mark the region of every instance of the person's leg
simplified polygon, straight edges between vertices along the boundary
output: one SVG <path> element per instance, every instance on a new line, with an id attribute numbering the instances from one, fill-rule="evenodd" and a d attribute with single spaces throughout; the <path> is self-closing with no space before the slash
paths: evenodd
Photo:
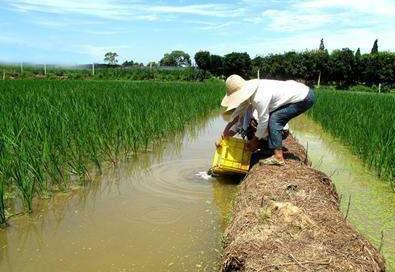
<path id="1" fill-rule="evenodd" d="M 270 114 L 268 128 L 269 130 L 268 145 L 274 152 L 274 158 L 282 163 L 284 160 L 282 149 L 282 132 L 285 125 L 293 118 L 303 113 L 309 109 L 313 105 L 315 101 L 314 91 L 310 90 L 307 96 L 304 100 L 299 102 L 286 105 L 277 109 Z"/>

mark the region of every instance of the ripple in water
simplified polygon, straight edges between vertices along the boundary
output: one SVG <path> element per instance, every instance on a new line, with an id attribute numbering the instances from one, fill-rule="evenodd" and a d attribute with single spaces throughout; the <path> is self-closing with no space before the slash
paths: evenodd
<path id="1" fill-rule="evenodd" d="M 140 178 L 133 180 L 136 189 L 147 193 L 151 196 L 163 197 L 181 201 L 193 201 L 206 200 L 211 194 L 211 187 L 205 176 L 196 174 L 197 173 L 201 173 L 207 163 L 205 160 L 193 159 L 195 160 L 175 160 L 152 165 L 148 171 Z"/>

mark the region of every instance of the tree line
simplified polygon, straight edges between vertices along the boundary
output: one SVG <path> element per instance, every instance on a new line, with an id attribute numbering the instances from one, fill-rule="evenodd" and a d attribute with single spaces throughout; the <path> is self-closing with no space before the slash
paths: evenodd
<path id="1" fill-rule="evenodd" d="M 295 51 L 291 51 L 279 54 L 271 54 L 264 56 L 258 56 L 251 58 L 248 53 L 233 52 L 223 56 L 212 54 L 208 51 L 199 51 L 193 56 L 197 67 L 205 72 L 218 77 L 226 77 L 235 73 L 247 78 L 256 78 L 259 72 L 260 78 L 279 79 L 281 80 L 292 79 L 302 80 L 311 85 L 319 83 L 326 84 L 332 84 L 340 86 L 347 86 L 359 84 L 373 85 L 382 84 L 395 84 L 395 53 L 386 51 L 380 52 L 378 46 L 378 41 L 375 40 L 370 53 L 361 54 L 360 49 L 354 51 L 348 48 L 338 49 L 329 53 L 325 46 L 322 38 L 319 47 L 313 50 L 307 50 L 299 52 Z M 159 62 L 150 62 L 146 66 L 153 67 L 190 67 L 192 62 L 190 55 L 180 50 L 176 50 L 165 54 Z M 111 65 L 117 65 L 117 54 L 113 52 L 108 52 L 105 57 L 105 61 Z M 126 61 L 121 65 L 124 67 L 140 67 L 144 66 L 142 63 L 136 63 L 132 61 Z"/>
<path id="2" fill-rule="evenodd" d="M 378 47 L 378 40 L 375 41 L 370 53 L 362 54 L 359 48 L 355 52 L 348 48 L 339 49 L 335 50 L 330 53 L 325 48 L 323 40 L 322 39 L 319 48 L 315 50 L 306 50 L 301 52 L 291 51 L 280 54 L 270 54 L 266 56 L 257 56 L 253 59 L 246 53 L 239 53 L 235 52 L 222 56 L 212 55 L 207 51 L 200 51 L 195 54 L 195 60 L 198 67 L 211 73 L 218 76 L 222 75 L 227 76 L 231 74 L 236 73 L 246 78 L 256 78 L 259 72 L 261 78 L 280 79 L 280 80 L 293 79 L 298 79 L 310 84 L 316 84 L 319 82 L 323 84 L 333 84 L 341 86 L 348 86 L 358 84 L 365 84 L 370 85 L 387 83 L 391 84 L 395 83 L 395 52 L 379 52 Z"/>

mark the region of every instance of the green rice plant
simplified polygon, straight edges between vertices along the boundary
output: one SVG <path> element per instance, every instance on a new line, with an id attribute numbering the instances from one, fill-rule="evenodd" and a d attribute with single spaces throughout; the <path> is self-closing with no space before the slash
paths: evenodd
<path id="1" fill-rule="evenodd" d="M 65 191 L 76 177 L 83 179 L 89 178 L 89 172 L 95 168 L 101 172 L 104 163 L 115 164 L 127 154 L 137 155 L 150 150 L 153 143 L 159 143 L 174 132 L 180 132 L 189 124 L 207 115 L 220 104 L 220 100 L 224 92 L 224 84 L 220 82 L 192 83 L 182 82 L 174 83 L 144 82 L 101 81 L 70 81 L 27 80 L 9 81 L 0 81 L 0 201 L 0 223 L 5 221 L 5 212 L 8 200 L 4 202 L 4 195 L 10 192 L 22 200 L 27 211 L 32 211 L 34 197 L 45 197 L 52 192 L 60 190 Z"/>
<path id="2" fill-rule="evenodd" d="M 390 182 L 391 186 L 395 187 L 395 113 L 394 109 L 395 101 L 395 96 L 391 94 L 361 93 L 321 89 L 317 91 L 317 103 L 308 113 L 313 119 L 317 121 L 328 131 L 340 139 L 346 144 L 350 146 L 351 150 L 365 162 L 368 167 L 376 172 L 378 176 Z"/>

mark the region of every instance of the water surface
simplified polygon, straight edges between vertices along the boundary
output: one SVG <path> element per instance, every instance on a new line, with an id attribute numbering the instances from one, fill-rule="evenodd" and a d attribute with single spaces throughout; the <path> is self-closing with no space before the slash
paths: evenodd
<path id="1" fill-rule="evenodd" d="M 180 137 L 172 137 L 167 144 L 154 146 L 152 152 L 137 157 L 121 164 L 82 188 L 66 194 L 59 194 L 50 200 L 36 202 L 35 214 L 28 216 L 22 216 L 13 218 L 8 229 L 0 231 L 0 271 L 167 271 L 211 271 L 217 267 L 222 246 L 221 236 L 236 188 L 235 183 L 229 180 L 209 178 L 205 174 L 210 165 L 214 149 L 213 142 L 225 125 L 220 118 L 214 117 Z"/>

